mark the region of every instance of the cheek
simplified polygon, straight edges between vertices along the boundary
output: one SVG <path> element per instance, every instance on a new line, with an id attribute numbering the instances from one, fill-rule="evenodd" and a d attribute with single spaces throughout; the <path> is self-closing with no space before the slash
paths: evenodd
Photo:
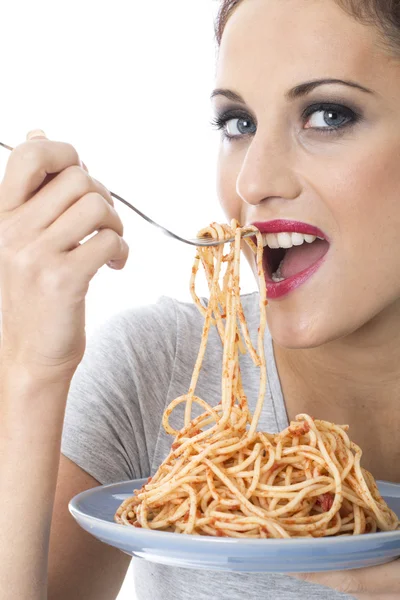
<path id="1" fill-rule="evenodd" d="M 399 160 L 394 160 L 393 155 L 381 153 L 377 157 L 367 162 L 359 173 L 359 180 L 364 175 L 362 182 L 358 181 L 358 195 L 353 196 L 349 211 L 349 235 L 345 235 L 347 242 L 347 255 L 357 270 L 357 275 L 360 282 L 364 282 L 365 288 L 371 296 L 375 296 L 375 301 L 386 304 L 399 297 L 400 271 L 400 254 L 397 250 L 399 242 L 400 216 L 400 177 Z M 357 190 L 355 186 L 355 195 Z"/>
<path id="2" fill-rule="evenodd" d="M 240 166 L 237 159 L 232 152 L 227 151 L 222 143 L 218 159 L 217 174 L 217 192 L 220 203 L 228 220 L 236 218 L 240 223 L 243 203 L 236 191 L 236 186 L 238 177 L 240 170 Z"/>
<path id="3" fill-rule="evenodd" d="M 334 193 L 332 204 L 340 234 L 350 233 L 354 240 L 370 239 L 370 235 L 380 235 L 390 233 L 397 229 L 400 223 L 400 147 L 396 145 L 385 146 L 381 145 L 379 152 L 359 153 L 356 158 L 348 162 L 348 167 L 340 171 L 340 176 L 333 180 L 331 189 Z"/>

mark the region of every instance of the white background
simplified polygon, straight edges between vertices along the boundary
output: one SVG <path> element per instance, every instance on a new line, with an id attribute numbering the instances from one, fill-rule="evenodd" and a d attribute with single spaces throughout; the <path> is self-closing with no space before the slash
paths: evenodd
<path id="1" fill-rule="evenodd" d="M 215 187 L 216 159 L 219 136 L 209 125 L 212 115 L 209 98 L 214 82 L 216 51 L 214 40 L 213 21 L 218 4 L 217 0 L 116 0 L 111 3 L 97 0 L 3 0 L 0 27 L 1 85 L 0 140 L 12 146 L 22 142 L 28 130 L 43 128 L 48 137 L 74 144 L 93 176 L 160 222 L 189 237 L 214 220 L 225 221 L 217 202 Z M 155 301 L 160 295 L 165 294 L 190 301 L 188 287 L 194 249 L 161 236 L 125 206 L 119 204 L 117 208 L 125 225 L 125 238 L 132 249 L 127 267 L 119 273 L 103 267 L 92 281 L 87 300 L 87 330 L 89 334 L 112 314 L 125 308 Z M 256 289 L 250 272 L 246 268 L 242 288 L 243 293 Z M 128 580 L 118 600 L 134 599 Z M 4 169 L 9 152 L 0 148 L 0 170 Z M 207 292 L 203 284 L 199 293 Z"/>

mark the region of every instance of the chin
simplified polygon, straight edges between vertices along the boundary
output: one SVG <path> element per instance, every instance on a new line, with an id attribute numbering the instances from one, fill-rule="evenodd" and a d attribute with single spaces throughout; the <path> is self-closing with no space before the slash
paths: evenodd
<path id="1" fill-rule="evenodd" d="M 267 309 L 267 315 L 268 327 L 274 342 L 282 348 L 291 349 L 310 349 L 322 346 L 335 340 L 343 337 L 349 332 L 342 328 L 332 329 L 332 321 L 321 315 L 318 316 L 308 313 L 302 317 L 297 311 L 291 314 L 279 314 L 279 309 L 275 311 L 273 306 L 269 305 Z"/>

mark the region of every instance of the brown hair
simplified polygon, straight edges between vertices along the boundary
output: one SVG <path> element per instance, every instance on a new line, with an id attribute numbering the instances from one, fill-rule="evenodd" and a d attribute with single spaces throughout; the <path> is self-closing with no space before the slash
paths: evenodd
<path id="1" fill-rule="evenodd" d="M 383 34 L 386 45 L 389 45 L 392 50 L 395 49 L 396 53 L 400 54 L 400 0 L 335 0 L 335 2 L 349 14 L 362 23 L 377 26 Z M 218 15 L 215 28 L 217 43 L 220 45 L 225 27 L 230 16 L 243 0 L 221 0 L 221 4 Z"/>

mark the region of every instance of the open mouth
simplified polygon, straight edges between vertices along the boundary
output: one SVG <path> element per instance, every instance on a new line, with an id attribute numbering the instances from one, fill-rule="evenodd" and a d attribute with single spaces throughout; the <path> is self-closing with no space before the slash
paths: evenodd
<path id="1" fill-rule="evenodd" d="M 300 274 L 314 265 L 325 255 L 329 248 L 329 243 L 325 240 L 313 235 L 307 235 L 296 233 L 283 232 L 278 234 L 263 234 L 264 250 L 264 270 L 266 274 L 273 282 L 278 283 L 285 280 Z"/>
<path id="2" fill-rule="evenodd" d="M 322 232 L 317 228 L 301 223 L 286 221 L 274 221 L 266 223 L 257 223 L 253 224 L 263 233 L 263 242 L 264 248 L 263 261 L 264 271 L 268 290 L 274 297 L 280 289 L 282 295 L 302 283 L 316 271 L 329 249 L 330 245 Z"/>

